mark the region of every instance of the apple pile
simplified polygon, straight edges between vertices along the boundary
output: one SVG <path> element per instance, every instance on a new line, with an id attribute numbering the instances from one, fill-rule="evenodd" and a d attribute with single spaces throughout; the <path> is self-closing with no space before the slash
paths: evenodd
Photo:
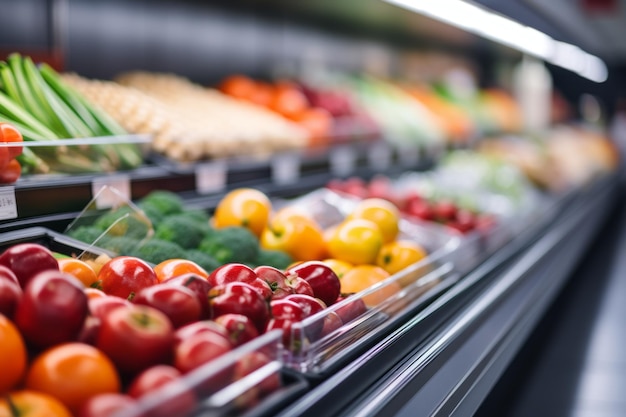
<path id="1" fill-rule="evenodd" d="M 313 315 L 340 299 L 340 281 L 331 268 L 320 262 L 301 263 L 284 271 L 268 266 L 252 268 L 242 264 L 225 264 L 206 275 L 187 273 L 159 281 L 153 267 L 139 258 L 121 256 L 110 259 L 98 271 L 98 289 L 86 288 L 78 278 L 60 270 L 58 262 L 49 249 L 33 242 L 12 245 L 0 255 L 0 319 L 8 319 L 18 331 L 29 361 L 15 379 L 5 386 L 0 382 L 0 394 L 30 390 L 54 397 L 75 416 L 109 416 L 116 410 L 140 405 L 142 400 L 169 392 L 176 393 L 166 405 L 159 405 L 160 415 L 184 415 L 194 408 L 198 400 L 238 380 L 271 361 L 272 354 L 257 351 L 240 356 L 237 361 L 193 387 L 186 386 L 184 376 L 198 370 L 205 375 L 212 375 L 206 365 L 264 333 L 276 329 L 284 330 L 283 342 L 300 345 L 297 337 L 318 337 L 337 328 L 355 316 L 335 314 L 303 335 L 291 335 L 293 324 Z M 56 349 L 63 350 L 69 345 L 88 347 L 103 356 L 118 384 L 79 395 L 69 396 L 53 385 L 40 384 L 42 370 L 35 372 L 33 364 Z M 274 373 L 241 400 L 249 404 L 280 387 L 280 376 Z M 98 376 L 69 374 L 64 378 L 85 385 Z M 0 369 L 5 369 L 12 357 L 0 357 Z M 68 370 L 50 369 L 45 372 L 58 374 Z M 4 334 L 0 327 L 0 346 Z"/>

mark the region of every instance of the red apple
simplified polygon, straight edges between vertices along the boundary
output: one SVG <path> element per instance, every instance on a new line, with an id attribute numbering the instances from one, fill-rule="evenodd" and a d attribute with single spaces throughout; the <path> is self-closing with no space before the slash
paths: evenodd
<path id="1" fill-rule="evenodd" d="M 23 292 L 16 278 L 9 278 L 0 272 L 0 314 L 4 315 L 9 318 L 13 319 L 15 311 L 22 297 Z M 8 269 L 3 267 L 4 269 Z"/>
<path id="2" fill-rule="evenodd" d="M 178 369 L 172 366 L 164 364 L 158 364 L 147 369 L 138 374 L 130 383 L 127 390 L 128 395 L 134 398 L 139 398 L 146 394 L 150 393 L 171 382 L 181 378 L 182 374 Z"/>
<path id="3" fill-rule="evenodd" d="M 0 265 L 0 280 L 1 280 L 5 279 L 13 282 L 18 285 L 20 285 L 20 283 L 17 277 L 13 271 L 7 267 L 3 265 Z"/>
<path id="4" fill-rule="evenodd" d="M 138 411 L 136 400 L 129 396 L 121 393 L 104 393 L 102 394 L 98 394 L 88 399 L 82 406 L 78 413 L 77 417 L 111 417 L 118 414 L 125 415 L 137 415 Z"/>
<path id="5" fill-rule="evenodd" d="M 258 336 L 259 333 L 253 322 L 246 316 L 239 314 L 226 314 L 215 318 L 215 322 L 223 326 L 227 330 L 231 344 L 236 347 L 248 342 Z"/>
<path id="6" fill-rule="evenodd" d="M 134 304 L 151 306 L 163 312 L 170 320 L 175 328 L 197 321 L 201 319 L 202 311 L 201 305 L 193 291 L 183 286 L 178 286 L 171 284 L 159 284 L 153 286 L 147 287 L 140 290 L 133 299 Z"/>
<path id="7" fill-rule="evenodd" d="M 277 370 L 269 375 L 235 399 L 236 406 L 242 409 L 248 408 L 254 405 L 266 395 L 276 391 L 280 388 L 282 384 L 280 375 Z M 271 359 L 265 354 L 261 352 L 255 351 L 244 355 L 239 359 L 235 365 L 234 370 L 233 380 L 237 381 L 271 363 Z"/>
<path id="8" fill-rule="evenodd" d="M 56 270 L 46 270 L 33 276 L 26 286 L 21 300 L 15 312 L 15 321 L 25 339 L 32 345 L 39 348 L 43 348 L 75 339 L 78 335 L 88 314 L 88 302 L 81 282 L 74 277 Z"/>
<path id="9" fill-rule="evenodd" d="M 237 263 L 228 263 L 217 268 L 210 273 L 207 280 L 212 287 L 222 284 L 233 282 L 243 282 L 250 283 L 258 277 L 253 269 L 243 264 Z"/>
<path id="10" fill-rule="evenodd" d="M 213 319 L 222 315 L 231 313 L 236 314 L 241 314 L 251 319 L 260 333 L 262 333 L 269 319 L 269 308 L 264 298 L 258 293 L 256 289 L 249 284 L 242 282 L 229 282 L 231 283 L 217 285 L 209 293 L 209 302 L 211 313 Z"/>
<path id="11" fill-rule="evenodd" d="M 430 204 L 427 200 L 419 199 L 410 199 L 406 204 L 406 211 L 409 215 L 414 216 L 422 220 L 427 221 L 432 221 L 434 218 L 434 214 L 433 209 Z"/>
<path id="12" fill-rule="evenodd" d="M 367 311 L 367 308 L 364 302 L 361 298 L 353 296 L 354 297 L 341 297 L 336 301 L 337 306 L 336 306 L 334 311 L 338 314 L 341 319 L 343 323 L 348 323 L 353 320 L 359 317 Z M 349 301 L 343 301 L 347 299 Z"/>
<path id="13" fill-rule="evenodd" d="M 132 306 L 132 303 L 125 299 L 114 296 L 105 295 L 104 297 L 97 297 L 88 299 L 88 303 L 90 314 L 95 317 L 101 319 L 107 314 L 114 309 L 118 307 L 128 307 Z"/>
<path id="14" fill-rule="evenodd" d="M 328 311 L 324 318 L 321 332 L 320 336 L 324 337 L 325 336 L 330 334 L 336 330 L 342 327 L 344 323 L 343 322 L 340 317 L 336 312 L 332 311 Z"/>
<path id="15" fill-rule="evenodd" d="M 338 277 L 332 269 L 324 263 L 320 261 L 307 261 L 296 265 L 288 269 L 286 274 L 294 274 L 306 280 L 311 285 L 315 297 L 321 299 L 327 305 L 334 303 L 340 293 L 340 282 Z"/>
<path id="16" fill-rule="evenodd" d="M 138 258 L 129 256 L 119 256 L 110 260 L 103 266 L 98 274 L 98 278 L 101 288 L 105 293 L 127 299 L 131 299 L 142 289 L 150 286 L 155 285 L 159 282 L 155 272 L 148 263 Z"/>
<path id="17" fill-rule="evenodd" d="M 201 332 L 194 335 L 179 342 L 176 346 L 174 353 L 174 364 L 177 369 L 183 373 L 187 373 L 211 361 L 232 350 L 232 346 L 230 342 L 217 334 L 210 332 Z"/>
<path id="18" fill-rule="evenodd" d="M 58 263 L 49 249 L 41 245 L 34 243 L 23 243 L 14 245 L 5 250 L 0 256 L 0 264 L 10 269 L 16 276 L 22 288 L 24 288 L 33 276 L 42 271 L 51 269 L 59 271 Z"/>
<path id="19" fill-rule="evenodd" d="M 271 299 L 279 299 L 291 294 L 299 293 L 304 294 L 313 295 L 313 290 L 310 284 L 304 279 L 295 274 L 286 274 L 274 267 L 268 266 L 260 266 L 254 269 L 255 273 L 263 280 L 268 283 L 272 291 Z"/>
<path id="20" fill-rule="evenodd" d="M 139 305 L 134 305 L 129 308 L 116 308 L 103 318 L 100 331 L 98 335 L 96 346 L 111 358 L 121 372 L 132 375 L 159 363 L 166 363 L 170 360 L 174 344 L 174 330 L 172 324 L 165 314 L 152 307 Z"/>
<path id="21" fill-rule="evenodd" d="M 455 218 L 457 211 L 457 206 L 451 201 L 446 199 L 442 199 L 434 203 L 432 207 L 433 213 L 436 220 L 444 223 L 452 220 Z"/>
<path id="22" fill-rule="evenodd" d="M 98 334 L 100 330 L 101 324 L 101 320 L 94 316 L 88 315 L 85 320 L 81 329 L 76 339 L 79 342 L 95 346 L 97 341 Z"/>
<path id="23" fill-rule="evenodd" d="M 286 300 L 293 301 L 299 304 L 303 309 L 306 318 L 307 317 L 313 315 L 325 309 L 326 305 L 319 299 L 309 295 L 303 294 L 292 294 L 285 297 Z"/>
<path id="24" fill-rule="evenodd" d="M 183 286 L 193 291 L 201 305 L 202 313 L 202 318 L 209 318 L 209 308 L 207 295 L 212 286 L 206 279 L 196 274 L 189 273 L 167 279 L 162 283 L 167 284 L 178 285 Z"/>
<path id="25" fill-rule="evenodd" d="M 230 337 L 227 329 L 223 325 L 211 320 L 203 320 L 183 326 L 176 330 L 174 334 L 175 343 L 176 345 L 182 341 L 198 333 L 210 332 L 218 335 L 230 343 Z"/>

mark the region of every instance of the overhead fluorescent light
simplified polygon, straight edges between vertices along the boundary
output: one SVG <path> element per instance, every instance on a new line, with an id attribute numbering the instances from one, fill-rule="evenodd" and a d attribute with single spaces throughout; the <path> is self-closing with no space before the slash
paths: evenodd
<path id="1" fill-rule="evenodd" d="M 416 12 L 518 50 L 574 72 L 586 78 L 596 82 L 604 82 L 608 76 L 608 71 L 604 62 L 599 58 L 586 52 L 574 45 L 559 41 L 540 31 L 470 2 L 462 0 L 382 0 L 388 3 Z"/>

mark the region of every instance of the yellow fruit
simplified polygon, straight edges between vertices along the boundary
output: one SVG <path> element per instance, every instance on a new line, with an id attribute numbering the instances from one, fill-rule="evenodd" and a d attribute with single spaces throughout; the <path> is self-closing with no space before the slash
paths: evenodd
<path id="1" fill-rule="evenodd" d="M 260 239 L 261 246 L 266 249 L 279 250 L 287 253 L 296 261 L 320 260 L 326 257 L 326 245 L 322 230 L 310 219 L 298 216 L 283 216 L 272 219 L 262 233 Z"/>
<path id="2" fill-rule="evenodd" d="M 271 210 L 271 203 L 267 196 L 260 191 L 249 188 L 240 188 L 232 191 L 225 195 L 218 204 L 215 211 L 213 219 L 213 227 L 220 228 L 234 226 L 240 226 L 245 227 L 252 231 L 256 236 L 260 236 L 268 222 Z"/>
<path id="3" fill-rule="evenodd" d="M 394 274 L 418 262 L 426 257 L 427 253 L 423 247 L 416 242 L 408 240 L 398 240 L 393 242 L 383 245 L 377 257 L 376 264 L 384 269 L 391 274 Z"/>
<path id="4" fill-rule="evenodd" d="M 340 280 L 342 294 L 351 294 L 358 293 L 369 288 L 374 285 L 388 278 L 390 274 L 380 267 L 373 265 L 357 265 L 345 273 Z M 372 307 L 379 305 L 389 298 L 393 296 L 401 290 L 400 284 L 392 282 L 367 295 L 362 298 L 367 306 Z"/>
<path id="5" fill-rule="evenodd" d="M 332 258 L 328 258 L 323 260 L 324 263 L 331 268 L 340 279 L 346 272 L 354 267 L 354 265 L 348 262 L 341 260 Z"/>
<path id="6" fill-rule="evenodd" d="M 337 226 L 329 237 L 327 242 L 328 252 L 331 258 L 339 259 L 356 265 L 363 264 L 374 264 L 379 251 L 383 244 L 383 237 L 381 232 L 377 225 L 369 220 L 361 219 L 347 220 Z"/>
<path id="7" fill-rule="evenodd" d="M 383 241 L 387 243 L 395 240 L 399 232 L 399 224 L 400 214 L 398 208 L 390 201 L 379 198 L 368 198 L 358 203 L 358 204 L 348 217 L 348 219 L 364 219 L 369 220 L 378 225 L 383 236 Z"/>

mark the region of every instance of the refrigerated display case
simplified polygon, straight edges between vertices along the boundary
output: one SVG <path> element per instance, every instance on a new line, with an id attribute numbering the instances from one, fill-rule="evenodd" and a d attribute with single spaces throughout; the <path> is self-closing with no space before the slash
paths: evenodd
<path id="1" fill-rule="evenodd" d="M 214 85 L 227 74 L 244 68 L 257 77 L 295 72 L 308 73 L 319 61 L 347 72 L 369 67 L 377 78 L 324 78 L 325 86 L 352 85 L 380 126 L 390 125 L 378 139 L 340 140 L 323 147 L 253 156 L 247 155 L 189 162 L 171 160 L 162 155 L 148 155 L 140 167 L 103 174 L 28 175 L 3 190 L 4 205 L 12 207 L 0 222 L 3 241 L 14 243 L 25 239 L 45 243 L 61 253 L 90 247 L 61 235 L 91 201 L 104 210 L 108 202 L 97 198 L 99 186 L 115 186 L 128 201 L 137 201 L 156 189 L 177 192 L 189 207 L 211 212 L 228 190 L 251 186 L 271 196 L 276 204 L 301 206 L 333 224 L 348 214 L 353 198 L 324 188 L 332 179 L 353 177 L 368 180 L 384 173 L 401 188 L 427 189 L 433 181 L 458 190 L 464 188 L 448 174 L 425 179 L 425 174 L 440 166 L 443 154 L 456 148 L 471 148 L 479 137 L 470 137 L 466 142 L 441 144 L 435 129 L 413 130 L 415 124 L 395 124 L 408 114 L 383 113 L 407 98 L 399 85 L 383 79 L 391 75 L 392 60 L 399 58 L 395 44 L 407 49 L 410 40 L 449 50 L 484 65 L 482 78 L 497 64 L 509 65 L 518 58 L 515 52 L 488 44 L 463 32 L 374 3 L 353 16 L 331 2 L 309 6 L 274 0 L 259 4 L 217 2 L 210 5 L 186 2 L 179 7 L 172 2 L 159 4 L 142 18 L 141 12 L 148 2 L 121 2 L 49 1 L 51 5 L 69 16 L 66 68 L 95 78 L 112 78 L 116 73 L 151 63 L 150 71 L 183 71 L 192 79 Z M 202 396 L 194 415 L 293 416 L 474 415 L 569 280 L 572 271 L 589 248 L 623 192 L 620 167 L 556 191 L 522 195 L 520 207 L 511 210 L 493 190 L 467 188 L 488 209 L 491 203 L 502 222 L 487 235 L 453 233 L 448 229 L 407 219 L 401 230 L 408 238 L 419 236 L 430 253 L 427 259 L 393 276 L 386 283 L 356 295 L 362 299 L 401 282 L 401 290 L 370 306 L 367 312 L 316 340 L 328 317 L 350 304 L 351 298 L 291 328 L 289 342 L 298 349 L 290 349 L 281 333 L 268 333 L 212 366 L 188 375 L 183 392 L 191 386 Z M 172 412 L 182 392 L 175 389 L 143 401 L 129 416 Z M 214 379 L 233 369 L 245 355 L 269 355 L 269 361 L 246 377 L 213 385 Z M 98 10 L 105 23 L 117 19 L 138 19 L 155 38 L 127 38 L 98 23 Z M 469 113 L 468 120 L 485 134 L 497 131 L 475 101 L 455 102 Z M 253 45 L 249 55 L 224 50 L 225 38 L 232 35 Z M 205 51 L 178 68 L 174 63 L 180 44 L 189 52 Z M 372 45 L 362 40 L 369 27 L 390 43 Z M 279 384 L 261 396 L 255 386 L 277 375 Z M 338 57 L 334 41 L 365 51 Z M 85 58 L 87 50 L 100 43 L 103 47 L 95 65 Z M 429 138 L 409 147 L 402 135 Z M 170 22 L 171 26 L 154 32 L 155 22 Z M 278 39 L 282 49 L 266 44 L 262 39 Z M 349 26 L 347 37 L 332 24 Z M 298 62 L 299 46 L 305 46 L 303 62 Z M 238 408 L 251 399 L 258 402 L 249 407 Z M 355 2 L 347 3 L 346 10 L 357 10 Z M 410 24 L 414 19 L 424 26 L 416 29 Z M 268 64 L 272 59 L 288 68 Z M 212 34 L 223 40 L 203 39 Z M 373 16 L 382 9 L 388 16 Z M 397 17 L 402 23 L 392 31 Z M 164 56 L 154 52 L 163 46 Z"/>

